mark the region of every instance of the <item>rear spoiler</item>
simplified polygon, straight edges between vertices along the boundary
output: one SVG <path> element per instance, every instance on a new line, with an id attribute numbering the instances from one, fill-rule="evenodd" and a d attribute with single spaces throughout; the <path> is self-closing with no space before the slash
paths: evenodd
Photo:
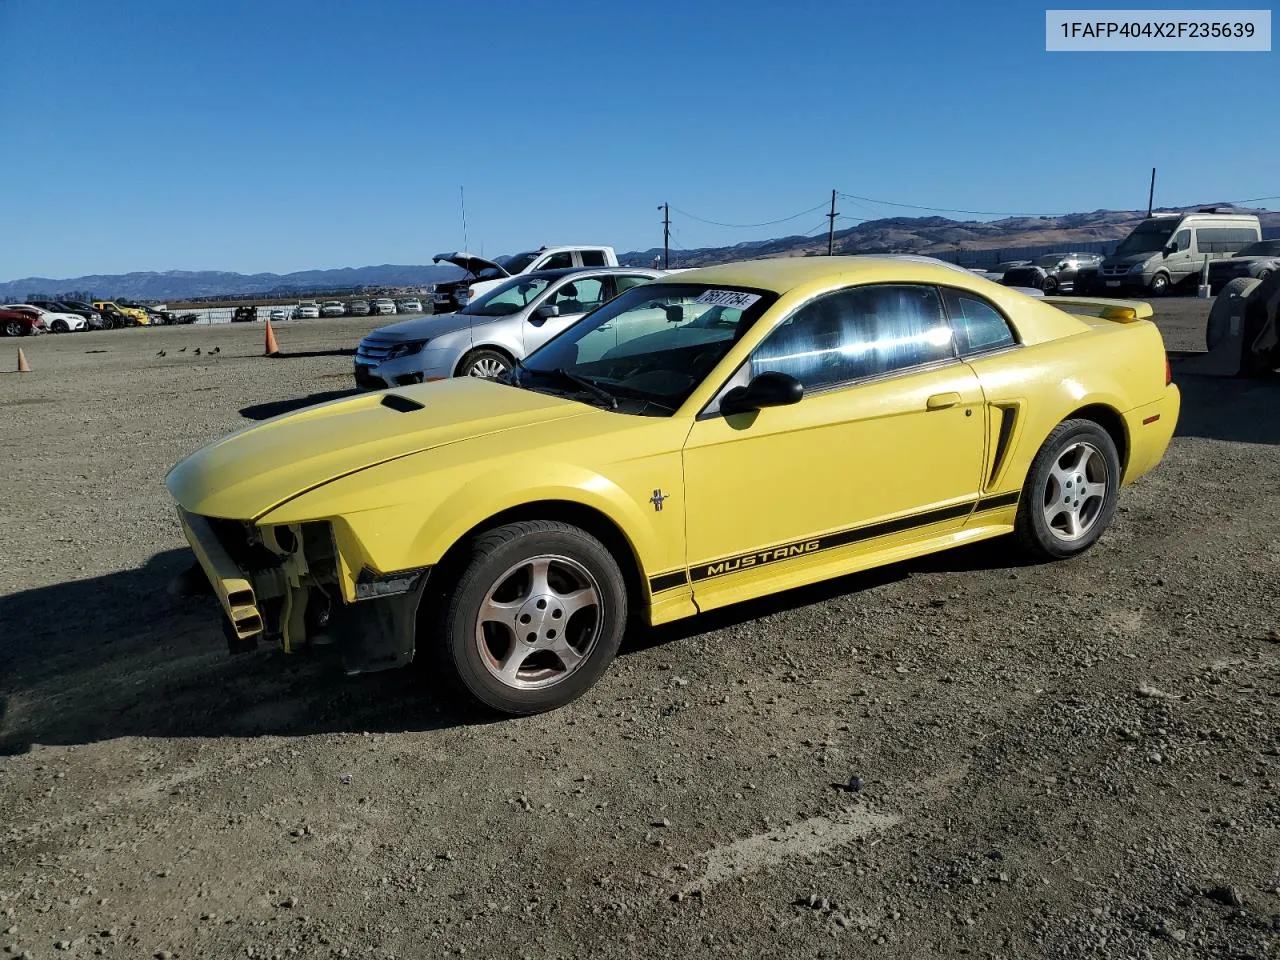
<path id="1" fill-rule="evenodd" d="M 1050 304 L 1072 314 L 1096 317 L 1117 322 L 1128 323 L 1151 318 L 1154 310 L 1150 304 L 1142 301 L 1083 297 L 1044 297 L 1043 302 Z"/>

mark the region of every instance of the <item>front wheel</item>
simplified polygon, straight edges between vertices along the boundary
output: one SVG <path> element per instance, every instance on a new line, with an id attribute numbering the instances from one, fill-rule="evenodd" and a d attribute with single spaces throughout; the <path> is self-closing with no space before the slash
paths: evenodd
<path id="1" fill-rule="evenodd" d="M 1090 420 L 1068 420 L 1057 426 L 1050 434 L 1033 461 L 1021 494 L 1015 526 L 1017 538 L 1024 551 L 1037 560 L 1063 559 L 1082 552 L 1094 544 L 1110 523 L 1116 507 L 1121 476 L 1121 466 L 1114 441 L 1101 426 Z"/>
<path id="2" fill-rule="evenodd" d="M 512 364 L 508 357 L 496 350 L 488 349 L 478 349 L 467 355 L 459 366 L 457 375 L 491 379 L 496 379 L 511 370 Z"/>
<path id="3" fill-rule="evenodd" d="M 1043 282 L 1042 291 L 1045 296 L 1051 296 L 1056 295 L 1058 288 L 1058 281 L 1052 277 L 1047 277 Z"/>
<path id="4" fill-rule="evenodd" d="M 63 320 L 54 320 L 51 326 L 51 331 L 55 333 L 64 333 L 69 332 L 69 326 L 67 322 Z"/>
<path id="5" fill-rule="evenodd" d="M 5 335 L 13 337 L 22 336 L 26 331 L 25 325 L 19 321 L 15 320 L 11 320 L 6 322 L 4 329 Z"/>
<path id="6" fill-rule="evenodd" d="M 440 603 L 437 648 L 445 672 L 480 703 L 505 714 L 525 715 L 557 708 L 579 697 L 597 681 L 617 653 L 627 619 L 627 595 L 621 570 L 605 546 L 582 529 L 556 521 L 525 521 L 498 527 L 476 538 L 462 570 Z"/>
<path id="7" fill-rule="evenodd" d="M 1170 286 L 1170 279 L 1168 275 L 1163 273 L 1157 273 L 1150 282 L 1148 290 L 1152 296 L 1162 296 L 1169 292 Z"/>

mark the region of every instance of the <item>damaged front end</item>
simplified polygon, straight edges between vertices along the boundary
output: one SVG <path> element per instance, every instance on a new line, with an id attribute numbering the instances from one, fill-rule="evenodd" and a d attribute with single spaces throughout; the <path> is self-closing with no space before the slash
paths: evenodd
<path id="1" fill-rule="evenodd" d="M 288 654 L 312 645 L 337 644 L 347 672 L 360 673 L 405 665 L 414 658 L 417 613 L 430 567 L 380 575 L 364 566 L 351 584 L 343 584 L 346 567 L 341 561 L 331 525 L 327 522 L 268 525 L 195 515 L 179 508 L 178 514 L 184 533 L 225 612 L 224 628 L 232 653 L 252 650 L 262 641 L 277 644 Z"/>

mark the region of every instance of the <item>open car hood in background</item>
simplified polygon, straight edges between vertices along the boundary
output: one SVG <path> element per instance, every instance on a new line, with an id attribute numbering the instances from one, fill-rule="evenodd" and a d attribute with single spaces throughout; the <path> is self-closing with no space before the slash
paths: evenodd
<path id="1" fill-rule="evenodd" d="M 470 273 L 478 276 L 482 270 L 495 271 L 499 277 L 507 277 L 511 275 L 500 264 L 477 255 L 464 251 L 458 251 L 450 253 L 442 253 L 433 257 L 433 263 L 448 262 Z"/>

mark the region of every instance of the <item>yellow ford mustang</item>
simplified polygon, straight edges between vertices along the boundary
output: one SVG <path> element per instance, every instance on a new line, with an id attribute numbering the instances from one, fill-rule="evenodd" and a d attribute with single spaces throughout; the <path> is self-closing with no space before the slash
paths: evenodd
<path id="1" fill-rule="evenodd" d="M 515 714 L 562 706 L 593 685 L 614 657 L 630 614 L 652 625 L 819 580 L 1000 535 L 1040 559 L 1067 558 L 1093 545 L 1111 520 L 1120 488 L 1155 467 L 1167 448 L 1180 410 L 1160 335 L 1145 303 L 1036 299 L 924 257 L 818 258 L 748 262 L 682 272 L 628 290 L 533 352 L 504 382 L 458 379 L 355 396 L 270 420 L 215 442 L 177 465 L 167 478 L 187 538 L 224 607 L 232 647 L 266 638 L 291 651 L 312 642 L 338 643 L 351 672 L 400 665 L 423 656 L 486 705 Z"/>

